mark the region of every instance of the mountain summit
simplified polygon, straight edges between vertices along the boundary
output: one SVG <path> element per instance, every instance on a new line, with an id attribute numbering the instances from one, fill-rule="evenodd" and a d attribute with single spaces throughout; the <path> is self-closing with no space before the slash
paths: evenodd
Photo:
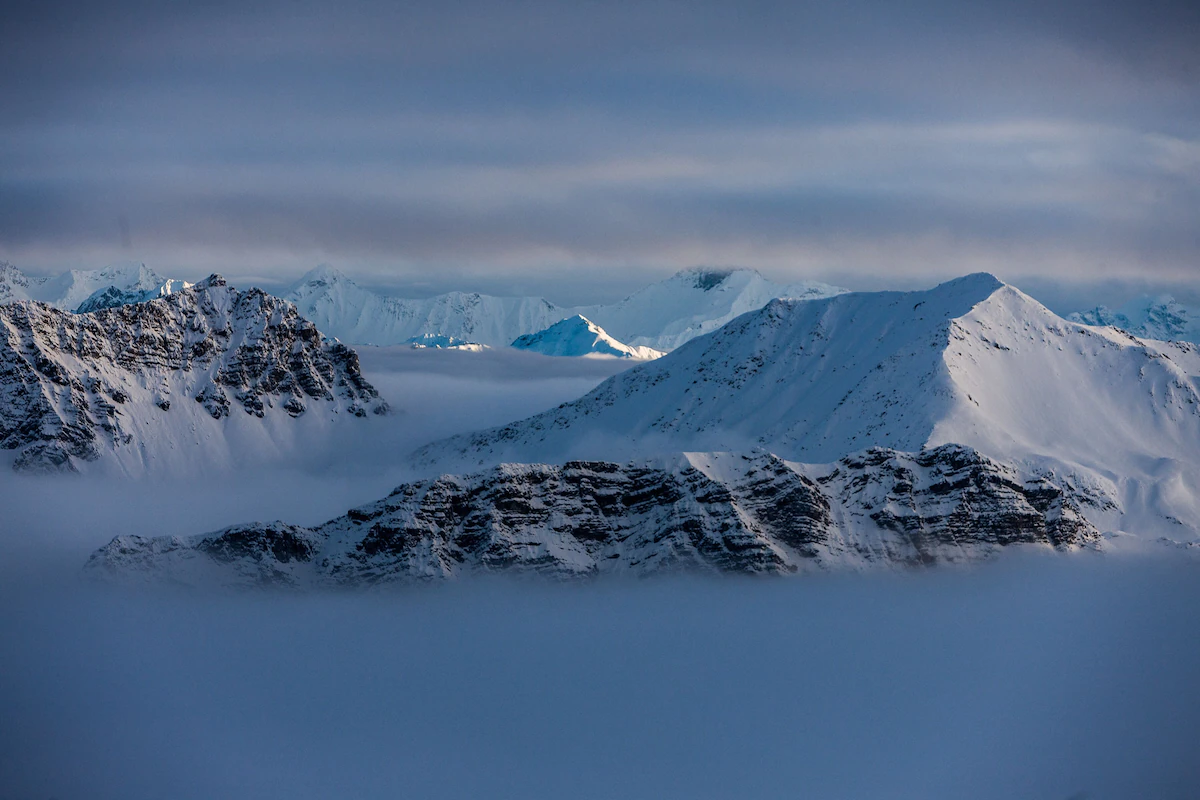
<path id="1" fill-rule="evenodd" d="M 648 347 L 629 346 L 617 340 L 582 315 L 576 315 L 558 322 L 540 332 L 519 337 L 512 343 L 512 347 L 553 356 L 596 357 L 628 358 L 646 360 L 662 357 L 663 353 Z"/>
<path id="2" fill-rule="evenodd" d="M 799 462 L 826 463 L 871 446 L 910 452 L 949 443 L 970 446 L 989 456 L 1077 474 L 1080 480 L 1106 482 L 1131 512 L 1143 506 L 1165 473 L 1191 488 L 1151 514 L 1156 526 L 1168 515 L 1200 527 L 1200 508 L 1191 498 L 1200 494 L 1200 349 L 1191 344 L 1147 341 L 1113 329 L 1097 329 L 1063 320 L 1026 295 L 988 274 L 964 277 L 921 292 L 850 293 L 815 301 L 776 300 L 656 360 L 616 375 L 580 399 L 522 421 L 429 445 L 417 457 L 431 469 L 485 466 L 505 461 L 560 461 L 570 458 L 620 459 L 653 452 L 766 449 Z M 1120 487 L 1111 484 L 1114 475 L 1123 476 Z"/>

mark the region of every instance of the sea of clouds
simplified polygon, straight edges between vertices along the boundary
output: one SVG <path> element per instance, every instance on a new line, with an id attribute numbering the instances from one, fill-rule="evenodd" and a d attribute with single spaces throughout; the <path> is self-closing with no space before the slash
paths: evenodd
<path id="1" fill-rule="evenodd" d="M 321 445 L 296 462 L 206 478 L 159 476 L 143 481 L 0 476 L 0 798 L 517 798 L 1066 798 L 1193 797 L 1200 780 L 1194 733 L 1200 729 L 1200 589 L 1195 562 L 1087 556 L 1015 556 L 974 568 L 757 580 L 731 577 L 556 584 L 501 578 L 379 591 L 298 593 L 118 589 L 86 582 L 78 572 L 88 554 L 116 534 L 194 534 L 253 518 L 316 522 L 383 495 L 404 473 L 403 455 L 429 439 L 513 419 L 576 397 L 621 366 L 610 362 L 365 349 L 368 376 L 400 411 L 362 441 Z"/>

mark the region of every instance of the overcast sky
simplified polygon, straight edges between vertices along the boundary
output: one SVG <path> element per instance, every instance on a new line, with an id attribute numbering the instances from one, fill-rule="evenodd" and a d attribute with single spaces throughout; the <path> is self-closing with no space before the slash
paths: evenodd
<path id="1" fill-rule="evenodd" d="M 371 284 L 415 293 L 454 288 L 540 293 L 565 303 L 616 294 L 691 265 L 748 265 L 778 279 L 819 278 L 855 287 L 928 285 L 940 278 L 985 269 L 1013 282 L 1069 293 L 1074 286 L 1200 284 L 1200 3 L 890 2 L 462 2 L 427 0 L 415 3 L 33 3 L 6 6 L 0 77 L 0 256 L 36 273 L 136 259 L 183 278 L 217 270 L 242 281 L 282 283 L 325 261 Z"/>

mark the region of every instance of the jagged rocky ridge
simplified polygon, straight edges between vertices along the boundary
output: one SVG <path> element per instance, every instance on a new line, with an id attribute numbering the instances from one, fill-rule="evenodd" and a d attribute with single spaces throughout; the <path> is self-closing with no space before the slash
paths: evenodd
<path id="1" fill-rule="evenodd" d="M 689 454 L 647 463 L 569 462 L 561 466 L 510 464 L 467 476 L 448 475 L 400 486 L 388 497 L 312 529 L 280 522 L 247 524 L 191 538 L 119 536 L 92 556 L 86 570 L 108 578 L 193 583 L 319 585 L 363 585 L 436 579 L 500 571 L 530 572 L 565 578 L 615 573 L 645 575 L 671 570 L 781 574 L 813 569 L 968 562 L 988 557 L 1013 544 L 1065 550 L 1099 547 L 1100 534 L 1078 508 L 1097 499 L 1079 496 L 1045 476 L 1024 474 L 964 447 L 949 445 L 916 454 L 874 448 L 823 466 L 790 463 L 766 452 Z"/>
<path id="2" fill-rule="evenodd" d="M 144 288 L 123 289 L 115 285 L 99 289 L 82 302 L 74 311 L 79 314 L 89 313 L 108 308 L 147 302 L 192 287 L 190 283 L 179 280 L 165 280 L 160 285 Z"/>
<path id="3" fill-rule="evenodd" d="M 1092 326 L 1108 326 L 1118 328 L 1139 337 L 1165 341 L 1176 340 L 1200 343 L 1200 312 L 1182 304 L 1169 295 L 1153 297 L 1143 297 L 1132 301 L 1119 309 L 1111 309 L 1105 306 L 1098 306 L 1088 310 L 1069 314 L 1067 319 Z"/>
<path id="4" fill-rule="evenodd" d="M 174 446 L 203 426 L 240 414 L 270 422 L 315 413 L 352 417 L 385 412 L 388 406 L 361 374 L 357 354 L 342 344 L 325 339 L 313 324 L 299 316 L 294 305 L 258 290 L 238 291 L 215 275 L 193 287 L 150 302 L 75 315 L 32 300 L 0 307 L 0 449 L 18 451 L 13 465 L 16 470 L 73 470 L 108 455 L 142 466 L 157 445 Z"/>

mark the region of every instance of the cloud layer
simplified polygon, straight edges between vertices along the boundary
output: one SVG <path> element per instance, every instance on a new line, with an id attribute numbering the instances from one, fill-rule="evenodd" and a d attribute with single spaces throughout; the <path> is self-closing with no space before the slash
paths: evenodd
<path id="1" fill-rule="evenodd" d="M 568 288 L 589 271 L 636 283 L 689 264 L 748 264 L 782 277 L 917 281 L 983 268 L 1018 279 L 1194 281 L 1200 272 L 1200 12 L 1186 4 L 1004 4 L 923 2 L 899 12 L 892 4 L 687 3 L 587 4 L 537 1 L 512 3 L 229 4 L 28 4 L 11 14 L 12 45 L 0 52 L 0 175 L 0 255 L 37 271 L 136 257 L 179 272 L 221 269 L 236 276 L 281 281 L 324 259 L 383 284 L 476 281 Z"/>

